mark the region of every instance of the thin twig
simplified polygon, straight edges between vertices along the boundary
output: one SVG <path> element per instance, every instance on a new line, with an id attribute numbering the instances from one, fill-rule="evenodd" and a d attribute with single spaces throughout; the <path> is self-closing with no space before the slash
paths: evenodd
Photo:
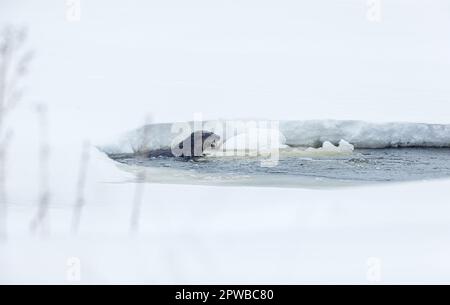
<path id="1" fill-rule="evenodd" d="M 48 209 L 50 201 L 49 173 L 49 166 L 50 148 L 48 142 L 48 130 L 46 113 L 46 109 L 45 105 L 41 104 L 37 108 L 38 117 L 39 121 L 40 139 L 39 166 L 39 176 L 40 193 L 39 197 L 37 214 L 31 223 L 31 230 L 35 233 L 39 228 L 43 234 L 48 233 Z"/>
<path id="2" fill-rule="evenodd" d="M 84 191 L 85 186 L 86 182 L 87 172 L 90 155 L 89 154 L 90 145 L 89 141 L 84 141 L 83 145 L 80 162 L 80 164 L 76 189 L 76 202 L 74 208 L 72 219 L 72 231 L 75 235 L 78 232 L 82 214 L 82 210 L 85 204 Z"/>

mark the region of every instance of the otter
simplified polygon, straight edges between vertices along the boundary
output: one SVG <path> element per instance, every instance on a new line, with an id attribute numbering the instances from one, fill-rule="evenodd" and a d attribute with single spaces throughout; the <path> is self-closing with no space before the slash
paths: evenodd
<path id="1" fill-rule="evenodd" d="M 205 156 L 204 151 L 217 148 L 219 144 L 220 140 L 220 136 L 208 131 L 201 130 L 194 132 L 184 140 L 170 149 L 161 149 L 153 150 L 148 153 L 148 158 L 165 157 L 177 157 L 182 158 L 186 160 L 197 160 L 197 159 Z"/>

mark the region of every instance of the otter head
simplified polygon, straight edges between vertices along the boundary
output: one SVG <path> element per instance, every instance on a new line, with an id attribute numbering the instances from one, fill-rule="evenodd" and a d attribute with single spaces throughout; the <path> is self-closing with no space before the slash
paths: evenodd
<path id="1" fill-rule="evenodd" d="M 215 149 L 219 147 L 220 143 L 220 136 L 208 131 L 197 131 L 192 133 L 192 134 L 179 144 L 179 148 L 182 149 L 182 157 L 199 157 L 204 156 L 204 151 Z"/>
<path id="2" fill-rule="evenodd" d="M 216 149 L 217 148 L 220 146 L 220 136 L 211 132 L 203 132 L 202 138 L 203 144 L 203 151 L 212 150 Z"/>

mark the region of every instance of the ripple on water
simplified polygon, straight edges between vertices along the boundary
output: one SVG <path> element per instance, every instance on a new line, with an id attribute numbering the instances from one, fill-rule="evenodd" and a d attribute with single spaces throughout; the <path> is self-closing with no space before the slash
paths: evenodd
<path id="1" fill-rule="evenodd" d="M 393 148 L 389 149 L 360 149 L 349 155 L 321 156 L 313 157 L 297 156 L 280 152 L 280 158 L 277 165 L 273 167 L 261 167 L 261 159 L 254 157 L 206 157 L 199 162 L 187 161 L 174 158 L 154 158 L 150 159 L 132 155 L 109 156 L 114 160 L 127 165 L 160 170 L 151 181 L 165 181 L 169 183 L 194 183 L 199 179 L 205 182 L 235 182 L 238 186 L 244 179 L 248 183 L 253 182 L 257 185 L 277 186 L 302 185 L 309 181 L 325 180 L 329 183 L 350 182 L 379 182 L 425 180 L 450 177 L 450 149 L 444 148 Z"/>

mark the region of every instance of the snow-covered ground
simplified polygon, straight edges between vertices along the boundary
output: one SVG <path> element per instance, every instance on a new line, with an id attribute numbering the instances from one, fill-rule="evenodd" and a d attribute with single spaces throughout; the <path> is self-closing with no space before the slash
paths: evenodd
<path id="1" fill-rule="evenodd" d="M 444 0 L 428 3 L 418 0 L 384 1 L 381 22 L 368 22 L 366 1 L 267 1 L 240 2 L 199 0 L 124 4 L 118 1 L 81 1 L 82 11 L 80 22 L 66 22 L 64 5 L 56 1 L 4 0 L 0 5 L 1 23 L 21 23 L 30 26 L 30 44 L 37 52 L 27 83 L 29 87 L 26 98 L 7 120 L 14 133 L 7 161 L 7 240 L 0 243 L 0 283 L 392 283 L 448 283 L 450 278 L 450 180 L 332 189 L 277 188 L 138 183 L 95 147 L 145 123 L 147 114 L 153 114 L 153 122 L 190 121 L 196 112 L 202 112 L 205 119 L 254 117 L 285 120 L 336 119 L 384 122 L 397 121 L 449 124 L 450 33 L 449 2 Z M 41 135 L 36 102 L 47 106 L 47 134 Z M 80 197 L 84 199 L 78 233 L 71 232 L 74 209 Z M 37 215 L 39 202 L 49 203 L 43 224 L 33 231 L 32 224 Z M 89 141 L 86 183 L 79 183 L 85 141 Z M 42 141 L 50 143 L 49 154 L 40 159 Z M 48 201 L 40 201 L 43 190 L 51 192 Z M 328 140 L 334 142 L 343 138 L 338 134 Z"/>
<path id="2" fill-rule="evenodd" d="M 52 200 L 49 212 L 49 234 L 33 236 L 29 231 L 30 220 L 34 217 L 35 209 L 32 204 L 18 203 L 9 205 L 9 241 L 1 246 L 0 262 L 1 270 L 0 281 L 4 283 L 47 282 L 67 283 L 68 258 L 79 257 L 81 264 L 81 282 L 88 283 L 299 283 L 309 282 L 370 283 L 370 258 L 380 260 L 380 280 L 384 282 L 448 282 L 450 245 L 449 181 L 416 183 L 391 186 L 327 190 L 189 186 L 148 184 L 144 185 L 138 232 L 130 233 L 131 216 L 137 184 L 115 181 L 106 175 L 89 181 L 79 234 L 75 238 L 70 231 L 73 200 L 63 202 Z M 95 164 L 89 170 L 95 172 Z"/>
<path id="3" fill-rule="evenodd" d="M 71 229 L 83 138 L 72 114 L 60 112 L 55 116 L 49 116 L 49 121 L 62 127 L 49 135 L 52 141 L 49 183 L 51 192 L 46 231 L 33 233 L 30 229 L 30 224 L 37 211 L 39 176 L 36 150 L 39 144 L 37 131 L 18 128 L 8 168 L 9 175 L 8 210 L 8 241 L 0 245 L 0 283 L 73 283 L 73 257 L 80 266 L 81 283 L 296 283 L 315 282 L 338 283 L 375 283 L 379 280 L 385 283 L 449 282 L 450 266 L 447 258 L 450 254 L 450 208 L 447 201 L 450 196 L 449 180 L 320 190 L 283 188 L 195 186 L 172 184 L 137 184 L 111 160 L 94 148 L 90 148 L 86 185 L 83 195 L 85 201 L 78 233 L 74 235 Z M 131 229 L 132 212 L 136 202 L 140 203 L 138 228 Z M 30 125 L 36 114 L 28 111 Z M 20 113 L 22 119 L 27 113 Z M 56 139 L 57 134 L 65 136 Z"/>

